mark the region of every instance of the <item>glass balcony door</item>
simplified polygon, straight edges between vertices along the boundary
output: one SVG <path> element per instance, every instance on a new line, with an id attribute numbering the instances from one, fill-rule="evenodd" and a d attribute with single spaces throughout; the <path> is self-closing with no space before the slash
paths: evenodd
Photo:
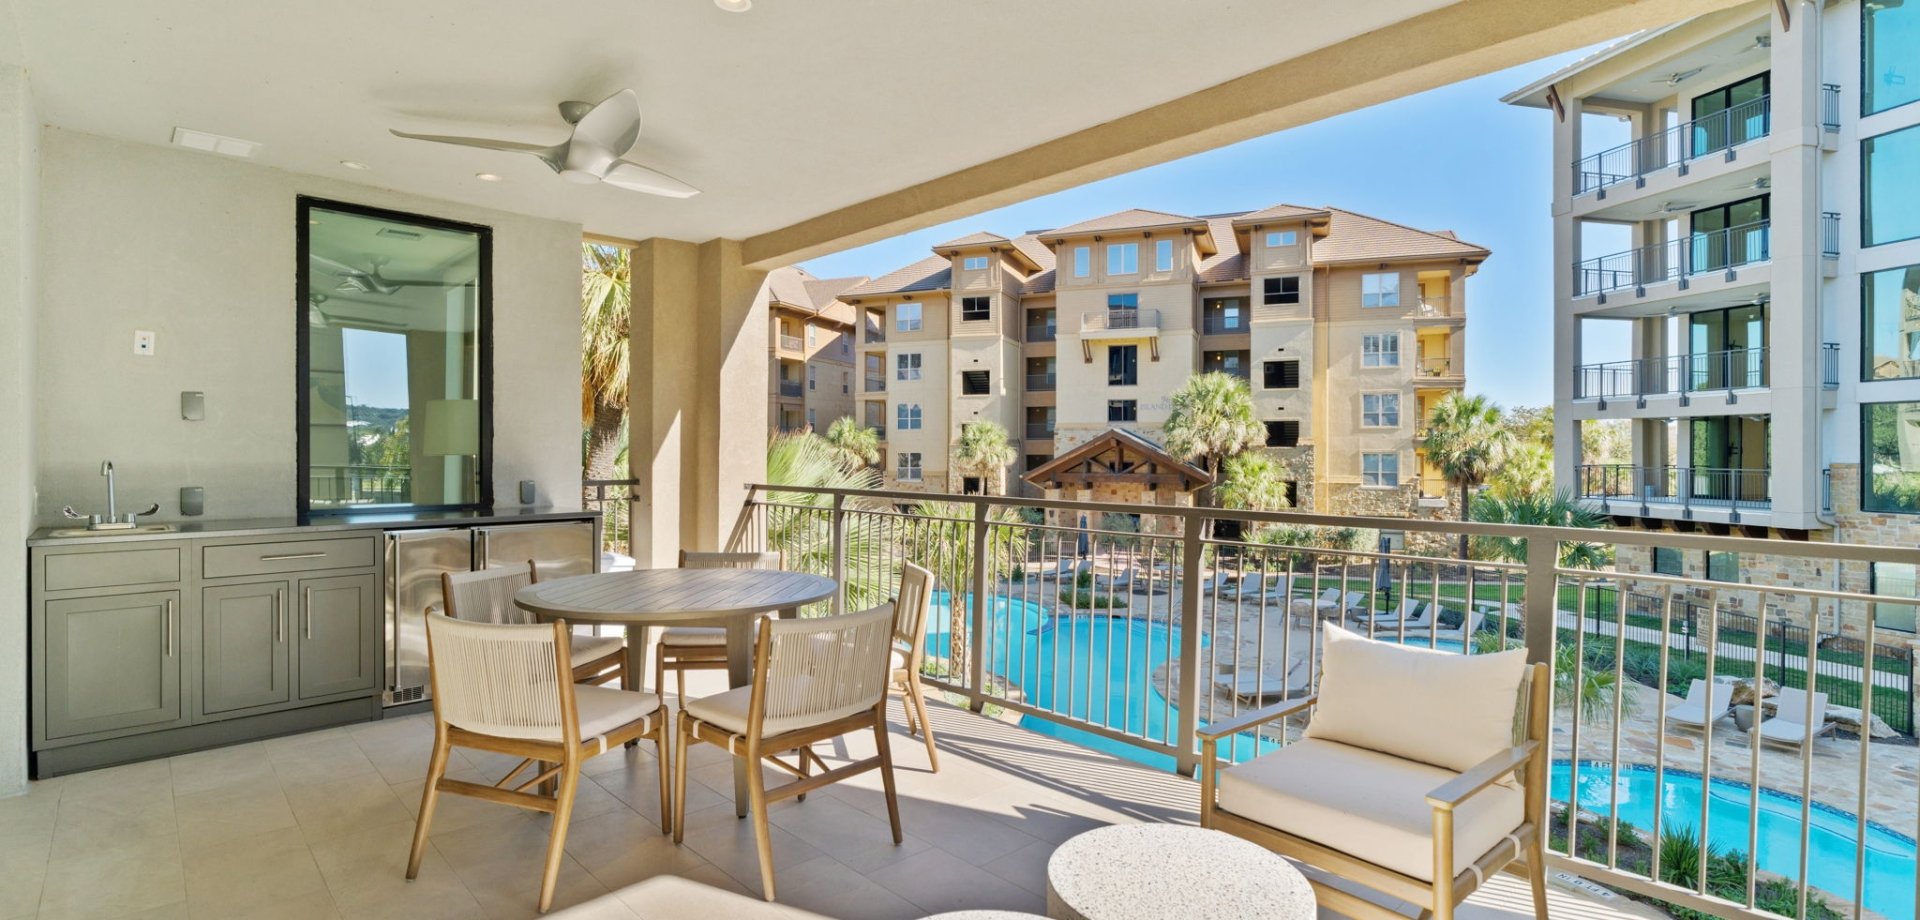
<path id="1" fill-rule="evenodd" d="M 1770 214 L 1769 197 L 1764 195 L 1694 211 L 1690 217 L 1690 273 L 1713 271 L 1768 259 L 1768 221 Z"/>
<path id="2" fill-rule="evenodd" d="M 1688 321 L 1689 347 L 1687 382 L 1689 391 L 1758 387 L 1767 385 L 1766 351 L 1766 307 L 1762 303 L 1719 310 L 1704 311 L 1690 314 Z"/>
<path id="3" fill-rule="evenodd" d="M 1770 74 L 1763 73 L 1695 97 L 1692 101 L 1692 155 L 1698 156 L 1740 144 L 1767 135 L 1769 114 L 1766 102 L 1770 85 Z"/>
<path id="4" fill-rule="evenodd" d="M 1770 459 L 1770 418 L 1766 416 L 1719 416 L 1693 419 L 1690 424 L 1690 445 L 1689 494 L 1692 499 L 1743 502 L 1765 501 L 1768 494 L 1767 478 Z"/>

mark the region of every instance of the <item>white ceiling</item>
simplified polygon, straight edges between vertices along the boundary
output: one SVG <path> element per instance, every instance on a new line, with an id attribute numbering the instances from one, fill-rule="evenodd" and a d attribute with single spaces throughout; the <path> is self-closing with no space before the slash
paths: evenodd
<path id="1" fill-rule="evenodd" d="M 965 0 L 759 0 L 748 14 L 723 13 L 709 0 L 337 0 L 325 4 L 222 0 L 12 0 L 40 112 L 48 124 L 161 145 L 178 125 L 257 141 L 262 163 L 520 213 L 581 222 L 589 231 L 631 238 L 743 239 L 1098 124 L 1449 3 L 1445 0 L 1327 3 L 1316 0 Z M 638 91 L 647 123 L 633 158 L 703 189 L 703 195 L 677 202 L 607 187 L 569 185 L 531 157 L 426 144 L 390 137 L 387 128 L 555 143 L 568 133 L 554 106 L 563 99 L 596 101 L 625 86 Z M 366 173 L 340 167 L 342 159 L 367 163 Z M 480 183 L 477 172 L 499 173 L 504 182 Z"/>

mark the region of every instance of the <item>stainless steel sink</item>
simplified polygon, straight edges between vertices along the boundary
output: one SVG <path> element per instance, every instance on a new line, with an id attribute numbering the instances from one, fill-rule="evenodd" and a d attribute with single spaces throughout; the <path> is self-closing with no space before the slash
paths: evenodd
<path id="1" fill-rule="evenodd" d="M 175 528 L 172 524 L 156 523 L 109 529 L 91 529 L 84 527 L 64 528 L 52 530 L 47 534 L 51 538 L 94 537 L 110 537 L 174 532 Z"/>

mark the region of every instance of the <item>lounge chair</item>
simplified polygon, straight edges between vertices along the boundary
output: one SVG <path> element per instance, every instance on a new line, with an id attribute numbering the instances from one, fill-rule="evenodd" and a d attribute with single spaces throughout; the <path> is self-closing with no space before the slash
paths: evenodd
<path id="1" fill-rule="evenodd" d="M 1413 615 L 1404 619 L 1390 616 L 1373 620 L 1372 625 L 1378 630 L 1389 630 L 1397 632 L 1420 632 L 1432 629 L 1436 623 L 1437 615 L 1441 608 L 1436 604 L 1424 604 L 1418 608 Z"/>
<path id="2" fill-rule="evenodd" d="M 1668 723 L 1703 729 L 1708 725 L 1728 715 L 1731 707 L 1731 687 L 1714 687 L 1709 701 L 1709 685 L 1705 680 L 1695 679 L 1690 682 L 1686 696 L 1683 700 L 1672 704 L 1667 708 L 1666 715 Z"/>
<path id="3" fill-rule="evenodd" d="M 1363 627 L 1370 625 L 1376 626 L 1395 625 L 1403 621 L 1415 621 L 1427 605 L 1426 601 L 1410 597 L 1403 597 L 1398 607 L 1391 610 L 1372 611 L 1362 610 L 1356 612 L 1355 618 L 1359 625 Z"/>
<path id="4" fill-rule="evenodd" d="M 1803 747 L 1819 735 L 1831 730 L 1835 724 L 1827 720 L 1827 693 L 1817 691 L 1811 694 L 1811 708 L 1808 693 L 1802 689 L 1782 687 L 1774 700 L 1774 716 L 1758 725 L 1762 741 L 1793 747 Z M 1809 722 L 1809 707 L 1813 712 Z"/>
<path id="5" fill-rule="evenodd" d="M 1365 594 L 1358 592 L 1347 592 L 1341 595 L 1335 588 L 1330 590 L 1315 601 L 1315 608 L 1322 612 L 1338 612 L 1365 607 Z"/>
<path id="6" fill-rule="evenodd" d="M 1256 671 L 1251 669 L 1245 672 L 1233 671 L 1223 671 L 1216 673 L 1213 680 L 1214 686 L 1221 691 L 1243 700 L 1256 701 L 1267 698 L 1290 697 L 1305 693 L 1308 688 L 1303 684 L 1289 684 L 1290 668 L 1288 674 L 1276 674 L 1263 669 Z"/>
<path id="7" fill-rule="evenodd" d="M 1424 611 L 1426 615 L 1419 624 L 1409 623 L 1405 628 L 1405 633 L 1425 636 L 1431 633 L 1434 638 L 1442 640 L 1464 641 L 1478 629 L 1484 620 L 1484 614 L 1476 610 L 1463 616 L 1457 611 L 1436 604 L 1430 606 Z M 1460 616 L 1460 626 L 1446 628 L 1445 622 L 1453 616 Z"/>

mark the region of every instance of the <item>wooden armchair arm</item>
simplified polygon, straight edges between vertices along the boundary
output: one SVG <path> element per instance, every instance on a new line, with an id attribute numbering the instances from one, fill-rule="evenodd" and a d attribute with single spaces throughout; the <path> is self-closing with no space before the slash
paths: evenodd
<path id="1" fill-rule="evenodd" d="M 1196 730 L 1197 737 L 1204 741 L 1216 741 L 1220 738 L 1240 733 L 1272 721 L 1283 718 L 1303 710 L 1317 701 L 1317 694 L 1311 694 L 1297 700 L 1289 701 L 1270 707 L 1249 712 L 1229 720 L 1211 723 Z"/>
<path id="2" fill-rule="evenodd" d="M 1451 811 L 1460 804 L 1525 764 L 1536 754 L 1540 746 L 1539 740 L 1529 740 L 1492 756 L 1431 791 L 1426 797 L 1427 803 L 1437 811 Z"/>

